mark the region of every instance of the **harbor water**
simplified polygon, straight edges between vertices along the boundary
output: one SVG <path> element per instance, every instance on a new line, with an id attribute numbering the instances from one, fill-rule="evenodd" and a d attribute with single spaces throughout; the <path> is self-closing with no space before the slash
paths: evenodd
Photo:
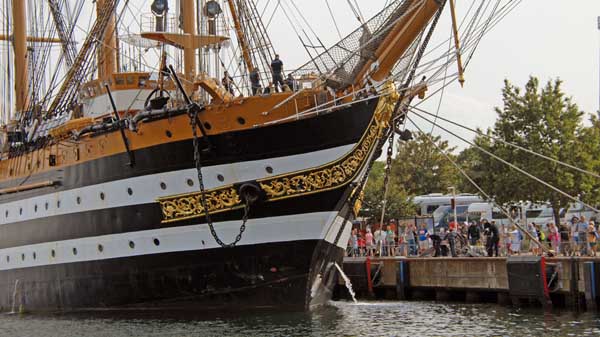
<path id="1" fill-rule="evenodd" d="M 591 336 L 600 335 L 600 315 L 595 313 L 545 312 L 540 309 L 520 309 L 480 304 L 416 302 L 332 302 L 329 305 L 309 313 L 244 313 L 212 314 L 208 316 L 193 316 L 171 312 L 167 313 L 148 310 L 130 312 L 116 311 L 94 311 L 69 314 L 39 315 L 12 315 L 4 314 L 0 316 L 0 336 L 14 337 L 19 336 L 56 337 L 79 336 L 93 337 L 148 336 L 245 336 L 430 336 Z"/>

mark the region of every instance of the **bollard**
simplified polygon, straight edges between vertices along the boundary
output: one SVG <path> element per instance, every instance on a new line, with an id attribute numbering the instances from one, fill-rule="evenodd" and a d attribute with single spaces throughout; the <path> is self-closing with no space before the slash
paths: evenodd
<path id="1" fill-rule="evenodd" d="M 407 260 L 397 262 L 396 285 L 396 291 L 397 299 L 402 300 L 408 300 L 409 277 L 408 268 L 409 265 Z"/>
<path id="2" fill-rule="evenodd" d="M 366 268 L 367 282 L 367 288 L 369 297 L 373 298 L 374 296 L 373 285 L 371 271 L 371 261 L 370 257 L 367 256 L 365 263 Z"/>
<path id="3" fill-rule="evenodd" d="M 509 285 L 509 295 L 514 305 L 520 303 L 522 299 L 538 301 L 543 307 L 548 307 L 552 304 L 550 300 L 546 276 L 546 269 L 544 257 L 532 256 L 512 256 L 507 259 L 507 269 Z"/>
<path id="4" fill-rule="evenodd" d="M 598 306 L 598 295 L 597 274 L 597 266 L 595 262 L 584 262 L 583 269 L 584 267 L 584 278 L 585 290 L 586 310 L 597 310 Z"/>

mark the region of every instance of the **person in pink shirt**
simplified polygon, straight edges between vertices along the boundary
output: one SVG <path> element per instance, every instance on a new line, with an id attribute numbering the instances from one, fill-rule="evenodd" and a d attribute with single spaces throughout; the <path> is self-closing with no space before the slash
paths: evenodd
<path id="1" fill-rule="evenodd" d="M 560 254 L 560 249 L 561 237 L 559 231 L 559 230 L 556 225 L 555 226 L 553 222 L 548 225 L 549 231 L 549 239 L 551 243 L 552 248 L 557 256 L 558 255 Z"/>
<path id="2" fill-rule="evenodd" d="M 373 235 L 371 232 L 370 228 L 367 228 L 365 236 L 366 247 L 367 251 L 367 256 L 373 256 L 374 254 L 373 255 L 374 248 Z"/>

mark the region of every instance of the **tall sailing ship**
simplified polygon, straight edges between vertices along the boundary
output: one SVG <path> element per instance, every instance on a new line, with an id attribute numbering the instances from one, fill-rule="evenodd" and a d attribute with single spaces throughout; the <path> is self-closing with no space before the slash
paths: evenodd
<path id="1" fill-rule="evenodd" d="M 307 64 L 285 75 L 286 84 L 278 91 L 271 82 L 275 51 L 253 0 L 208 0 L 154 1 L 148 13 L 139 16 L 141 31 L 134 33 L 117 30 L 121 16 L 118 0 L 95 0 L 96 14 L 84 36 L 78 32 L 72 15 L 83 1 L 50 0 L 37 2 L 12 0 L 2 12 L 10 17 L 7 34 L 0 35 L 11 46 L 11 62 L 2 65 L 12 73 L 14 90 L 3 128 L 0 167 L 0 307 L 4 310 L 68 310 L 84 308 L 160 307 L 203 309 L 214 307 L 307 309 L 328 301 L 337 278 L 335 263 L 341 263 L 371 163 L 380 155 L 382 145 L 402 120 L 408 103 L 427 88 L 414 75 L 423 48 L 447 1 L 443 0 L 392 0 L 370 20 L 362 21 L 357 29 L 332 47 L 316 52 Z M 51 48 L 59 48 L 64 75 L 48 77 L 37 67 Z M 31 30 L 27 24 L 43 5 L 52 31 Z M 149 48 L 157 52 L 149 67 L 136 66 Z M 225 64 L 222 57 L 227 47 L 240 59 Z M 259 73 L 260 88 L 248 81 L 251 73 Z"/>

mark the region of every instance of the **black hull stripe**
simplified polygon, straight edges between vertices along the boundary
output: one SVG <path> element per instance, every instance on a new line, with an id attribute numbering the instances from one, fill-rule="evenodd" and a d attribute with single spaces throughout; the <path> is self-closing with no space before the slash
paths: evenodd
<path id="1" fill-rule="evenodd" d="M 341 262 L 344 250 L 321 240 L 300 241 L 243 246 L 227 249 L 218 249 L 158 254 L 87 262 L 44 266 L 17 270 L 0 271 L 0 311 L 10 310 L 13 303 L 13 291 L 16 280 L 19 280 L 19 294 L 16 305 L 23 304 L 26 310 L 36 311 L 49 310 L 67 310 L 81 308 L 155 307 L 174 308 L 193 308 L 197 310 L 206 310 L 212 307 L 245 309 L 255 307 L 280 309 L 307 310 L 310 300 L 310 287 L 315 273 L 323 273 L 325 287 L 322 291 L 323 300 L 327 300 L 336 277 L 329 265 L 334 261 Z"/>
<path id="2" fill-rule="evenodd" d="M 209 166 L 286 156 L 310 152 L 356 143 L 364 133 L 371 119 L 378 101 L 374 100 L 369 102 L 356 104 L 350 107 L 316 117 L 282 124 L 211 136 L 210 140 L 215 150 L 203 156 L 203 166 Z M 32 176 L 26 179 L 21 178 L 0 184 L 0 188 L 10 187 L 24 183 L 28 184 L 49 180 L 61 182 L 56 186 L 0 196 L 0 202 L 19 200 L 49 193 L 144 175 L 193 168 L 193 149 L 191 140 L 158 145 L 135 151 L 136 166 L 132 168 L 127 165 L 129 159 L 126 153 L 107 157 Z"/>
<path id="3" fill-rule="evenodd" d="M 187 226 L 205 223 L 205 217 L 166 224 L 162 224 L 163 215 L 158 203 L 97 210 L 63 215 L 7 224 L 0 226 L 0 249 L 50 242 L 113 234 L 182 226 Z M 249 217 L 250 219 L 326 211 L 340 210 L 352 188 L 342 187 L 337 189 L 298 198 L 286 199 L 275 202 L 269 202 L 251 207 Z M 243 214 L 242 210 L 234 210 L 213 215 L 210 219 L 216 222 L 238 220 L 242 218 Z"/>

